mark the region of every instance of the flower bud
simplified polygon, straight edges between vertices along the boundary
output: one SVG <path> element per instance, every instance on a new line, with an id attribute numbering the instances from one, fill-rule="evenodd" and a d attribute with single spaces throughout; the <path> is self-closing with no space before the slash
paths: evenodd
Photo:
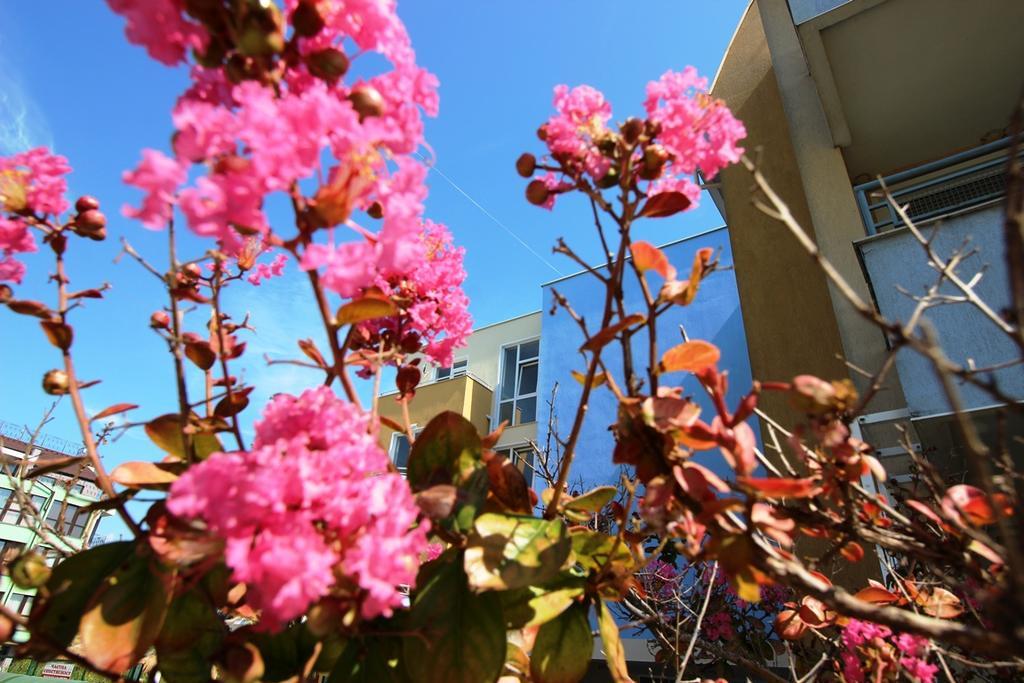
<path id="1" fill-rule="evenodd" d="M 316 35 L 324 28 L 325 24 L 313 0 L 301 0 L 292 15 L 291 21 L 297 35 L 301 37 L 312 37 Z"/>
<path id="2" fill-rule="evenodd" d="M 371 86 L 365 84 L 354 87 L 350 93 L 348 98 L 358 115 L 361 123 L 367 117 L 379 116 L 384 113 L 385 103 L 379 92 Z"/>
<path id="3" fill-rule="evenodd" d="M 238 41 L 238 50 L 240 54 L 247 56 L 268 56 L 282 52 L 284 48 L 284 39 L 281 33 L 275 30 L 268 31 L 256 24 L 250 24 L 243 32 Z"/>
<path id="4" fill-rule="evenodd" d="M 13 291 L 11 287 L 5 284 L 0 284 L 0 304 L 4 304 L 11 300 L 13 296 Z"/>
<path id="5" fill-rule="evenodd" d="M 193 50 L 193 54 L 197 62 L 202 66 L 208 68 L 216 68 L 221 66 L 227 54 L 227 50 L 221 40 L 211 37 L 204 52 Z"/>
<path id="6" fill-rule="evenodd" d="M 75 219 L 75 232 L 80 235 L 98 241 L 105 239 L 106 235 L 105 227 L 107 222 L 104 214 L 96 209 L 90 209 L 79 214 Z"/>
<path id="7" fill-rule="evenodd" d="M 618 147 L 618 136 L 612 133 L 606 133 L 598 138 L 596 141 L 596 145 L 599 151 L 606 157 L 613 157 Z"/>
<path id="8" fill-rule="evenodd" d="M 546 124 L 539 127 L 536 132 L 538 138 L 542 141 L 546 141 L 548 136 Z"/>
<path id="9" fill-rule="evenodd" d="M 524 153 L 516 160 L 516 167 L 517 171 L 521 177 L 528 178 L 532 176 L 536 168 L 536 159 L 534 155 L 529 153 Z"/>
<path id="10" fill-rule="evenodd" d="M 154 329 L 169 329 L 170 323 L 170 316 L 164 311 L 156 311 L 151 315 L 150 322 L 150 327 Z"/>
<path id="11" fill-rule="evenodd" d="M 529 202 L 537 206 L 542 206 L 548 199 L 550 195 L 550 191 L 546 184 L 541 180 L 533 180 L 527 185 L 526 192 L 526 197 Z"/>
<path id="12" fill-rule="evenodd" d="M 53 395 L 63 395 L 68 393 L 70 384 L 68 375 L 64 370 L 54 369 L 45 374 L 42 383 L 43 390 L 48 394 Z"/>
<path id="13" fill-rule="evenodd" d="M 644 149 L 643 164 L 639 176 L 646 180 L 654 180 L 661 176 L 662 171 L 670 156 L 665 148 L 657 144 L 651 144 Z"/>
<path id="14" fill-rule="evenodd" d="M 619 127 L 623 138 L 627 144 L 631 145 L 637 142 L 644 128 L 644 122 L 634 117 L 630 117 Z"/>
<path id="15" fill-rule="evenodd" d="M 76 200 L 75 207 L 76 212 L 80 214 L 91 210 L 95 210 L 99 209 L 99 202 L 95 197 L 88 195 L 83 195 Z"/>
<path id="16" fill-rule="evenodd" d="M 9 570 L 12 581 L 21 588 L 37 588 L 45 584 L 50 575 L 51 571 L 42 555 L 34 551 L 29 551 L 18 556 L 11 565 Z"/>
<path id="17" fill-rule="evenodd" d="M 336 83 L 349 69 L 349 59 L 344 52 L 335 48 L 328 48 L 310 54 L 307 58 L 307 65 L 311 73 L 318 78 L 332 84 Z"/>
<path id="18" fill-rule="evenodd" d="M 195 263 L 189 263 L 182 266 L 181 271 L 188 279 L 196 280 L 201 277 L 202 273 L 201 268 Z"/>
<path id="19" fill-rule="evenodd" d="M 613 187 L 619 184 L 620 177 L 618 169 L 612 165 L 608 170 L 604 176 L 596 183 L 599 188 L 606 189 Z"/>
<path id="20" fill-rule="evenodd" d="M 379 219 L 383 217 L 383 208 L 382 204 L 378 201 L 374 201 L 366 210 L 367 215 L 374 219 Z"/>

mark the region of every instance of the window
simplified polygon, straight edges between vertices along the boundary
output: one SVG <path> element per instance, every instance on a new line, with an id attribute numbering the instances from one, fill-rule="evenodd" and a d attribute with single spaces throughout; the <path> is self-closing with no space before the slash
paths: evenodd
<path id="1" fill-rule="evenodd" d="M 0 522 L 11 524 L 31 525 L 32 519 L 28 511 L 23 510 L 18 499 L 14 492 L 6 489 L 0 489 L 0 496 L 2 507 L 0 511 Z M 30 499 L 37 513 L 42 514 L 47 498 L 40 495 L 31 495 Z"/>
<path id="2" fill-rule="evenodd" d="M 56 481 L 54 477 L 49 475 L 44 475 L 42 476 L 36 477 L 36 481 L 49 487 L 52 488 L 56 485 Z"/>
<path id="3" fill-rule="evenodd" d="M 21 554 L 25 547 L 24 542 L 10 541 L 0 541 L 0 564 L 6 566 Z"/>
<path id="4" fill-rule="evenodd" d="M 440 367 L 435 370 L 435 381 L 467 375 L 468 363 L 467 359 L 461 359 L 455 361 L 451 367 Z"/>
<path id="5" fill-rule="evenodd" d="M 411 449 L 410 443 L 406 434 L 398 432 L 394 432 L 392 436 L 389 452 L 391 460 L 402 474 L 405 474 Z M 421 430 L 413 426 L 413 433 L 415 437 Z"/>
<path id="6" fill-rule="evenodd" d="M 65 505 L 56 501 L 51 506 L 50 511 L 46 518 L 47 523 L 58 533 L 66 535 L 72 538 L 81 538 L 84 534 L 89 518 L 89 512 L 76 505 L 70 504 Z M 64 509 L 63 518 L 58 520 L 62 507 Z"/>
<path id="7" fill-rule="evenodd" d="M 532 486 L 533 475 L 534 471 L 534 459 L 535 453 L 533 448 L 527 444 L 520 446 L 514 446 L 500 447 L 495 449 L 496 453 L 507 458 L 523 473 L 527 486 Z"/>
<path id="8" fill-rule="evenodd" d="M 12 593 L 7 601 L 7 605 L 25 617 L 30 613 L 34 598 L 34 595 Z"/>
<path id="9" fill-rule="evenodd" d="M 536 421 L 538 371 L 539 339 L 503 348 L 498 423 L 508 419 L 510 425 L 524 424 Z"/>

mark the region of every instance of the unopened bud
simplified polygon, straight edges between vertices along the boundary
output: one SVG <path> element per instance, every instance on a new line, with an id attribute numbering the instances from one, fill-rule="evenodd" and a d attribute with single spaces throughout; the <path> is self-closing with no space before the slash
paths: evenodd
<path id="1" fill-rule="evenodd" d="M 83 195 L 77 199 L 75 206 L 76 212 L 80 214 L 89 211 L 98 209 L 100 205 L 98 200 L 95 197 L 87 195 Z"/>
<path id="2" fill-rule="evenodd" d="M 80 235 L 98 241 L 103 239 L 107 236 L 105 229 L 107 220 L 103 213 L 95 209 L 90 209 L 79 214 L 75 219 L 75 231 Z"/>
<path id="3" fill-rule="evenodd" d="M 201 52 L 197 50 L 193 50 L 193 54 L 197 62 L 202 66 L 208 68 L 216 68 L 221 66 L 227 53 L 226 49 L 221 41 L 211 38 L 205 50 Z"/>
<path id="4" fill-rule="evenodd" d="M 546 141 L 548 136 L 546 124 L 539 127 L 536 132 L 538 138 L 542 141 Z"/>
<path id="5" fill-rule="evenodd" d="M 0 284 L 0 304 L 4 304 L 11 300 L 13 296 L 13 291 L 11 287 L 5 284 Z"/>
<path id="6" fill-rule="evenodd" d="M 335 48 L 328 48 L 310 54 L 307 58 L 307 66 L 313 75 L 331 84 L 336 83 L 349 69 L 349 59 L 344 52 Z"/>
<path id="7" fill-rule="evenodd" d="M 604 176 L 596 183 L 599 188 L 606 189 L 613 187 L 619 184 L 620 175 L 617 168 L 613 166 L 608 169 L 608 170 Z"/>
<path id="8" fill-rule="evenodd" d="M 301 37 L 312 37 L 316 35 L 324 28 L 325 24 L 313 0 L 301 0 L 292 15 L 291 21 L 297 35 Z"/>
<path id="9" fill-rule="evenodd" d="M 44 557 L 37 552 L 30 551 L 20 555 L 15 559 L 10 568 L 10 575 L 13 582 L 21 588 L 37 588 L 45 584 L 49 577 L 51 572 L 45 561 Z"/>
<path id="10" fill-rule="evenodd" d="M 548 199 L 550 195 L 550 191 L 544 181 L 540 180 L 533 180 L 527 185 L 526 192 L 527 201 L 537 206 L 542 206 Z"/>
<path id="11" fill-rule="evenodd" d="M 45 373 L 42 384 L 43 389 L 47 394 L 54 395 L 63 395 L 68 393 L 70 385 L 69 378 L 66 371 L 55 369 Z"/>
<path id="12" fill-rule="evenodd" d="M 367 215 L 374 219 L 379 219 L 383 217 L 383 208 L 382 204 L 378 201 L 374 201 L 366 210 Z"/>
<path id="13" fill-rule="evenodd" d="M 361 122 L 368 117 L 380 116 L 384 112 L 385 106 L 384 100 L 378 91 L 371 86 L 365 85 L 359 85 L 352 89 L 348 97 L 353 107 L 358 114 Z"/>
<path id="14" fill-rule="evenodd" d="M 170 317 L 165 311 L 156 311 L 151 315 L 150 322 L 150 326 L 155 329 L 168 329 L 170 325 Z"/>
<path id="15" fill-rule="evenodd" d="M 614 155 L 618 145 L 618 136 L 612 133 L 608 133 L 597 139 L 596 143 L 599 150 L 603 155 L 610 157 Z"/>
<path id="16" fill-rule="evenodd" d="M 284 38 L 280 31 L 275 28 L 267 28 L 262 21 L 256 20 L 247 23 L 247 24 L 238 40 L 237 47 L 240 54 L 253 57 L 268 56 L 282 52 L 284 48 Z"/>
<path id="17" fill-rule="evenodd" d="M 619 127 L 624 140 L 627 144 L 631 145 L 636 143 L 644 129 L 644 122 L 634 117 L 630 117 Z"/>
<path id="18" fill-rule="evenodd" d="M 529 153 L 524 153 L 516 160 L 516 168 L 519 175 L 525 178 L 528 178 L 532 176 L 536 168 L 536 159 L 534 155 Z"/>
<path id="19" fill-rule="evenodd" d="M 189 263 L 182 266 L 181 271 L 187 278 L 194 280 L 200 278 L 202 274 L 201 268 L 195 263 Z"/>
<path id="20" fill-rule="evenodd" d="M 653 144 L 647 146 L 644 150 L 643 164 L 640 173 L 640 177 L 646 180 L 654 180 L 661 176 L 662 171 L 670 156 L 665 148 L 657 144 Z"/>

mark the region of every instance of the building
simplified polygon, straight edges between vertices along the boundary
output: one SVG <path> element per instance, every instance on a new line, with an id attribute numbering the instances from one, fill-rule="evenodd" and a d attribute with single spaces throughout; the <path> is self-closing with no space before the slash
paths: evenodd
<path id="1" fill-rule="evenodd" d="M 752 0 L 737 28 L 712 85 L 712 94 L 725 100 L 747 127 L 750 147 L 757 147 L 760 169 L 825 256 L 862 297 L 890 319 L 906 321 L 916 303 L 904 293 L 919 294 L 936 281 L 919 244 L 878 194 L 879 176 L 946 257 L 968 237 L 977 251 L 960 266 L 964 275 L 988 267 L 977 291 L 997 312 L 1009 303 L 1002 235 L 1002 211 L 1010 118 L 1022 91 L 1024 4 L 1016 0 L 991 0 L 973 3 L 945 0 Z M 849 377 L 864 391 L 867 381 L 846 363 L 874 372 L 889 352 L 885 336 L 852 308 L 784 228 L 752 205 L 750 174 L 738 164 L 723 171 L 712 194 L 729 227 L 753 373 L 759 379 L 785 380 L 803 372 L 834 379 Z M 896 368 L 859 423 L 866 441 L 874 444 L 897 481 L 908 473 L 911 460 L 897 443 L 896 425 L 905 425 L 913 443 L 949 477 L 962 477 L 966 465 L 949 414 L 951 409 L 929 363 L 905 349 L 897 355 Z M 955 361 L 983 367 L 1017 357 L 1017 351 L 993 322 L 967 304 L 935 308 L 928 314 L 948 355 Z M 966 386 L 962 397 L 982 430 L 994 428 L 990 397 Z M 1001 389 L 1024 398 L 1024 374 L 1019 365 L 993 373 Z M 795 419 L 783 398 L 768 395 L 763 405 L 785 423 Z M 1020 424 L 1008 427 L 1020 435 Z"/>
<path id="2" fill-rule="evenodd" d="M 506 419 L 509 423 L 494 449 L 516 463 L 532 482 L 534 450 L 532 446 L 537 438 L 537 417 L 543 397 L 538 391 L 540 356 L 541 312 L 537 311 L 476 329 L 470 336 L 466 347 L 457 351 L 451 368 L 425 367 L 423 379 L 409 405 L 409 417 L 415 433 L 421 430 L 433 416 L 445 411 L 454 411 L 469 420 L 482 435 L 490 432 Z M 400 470 L 404 470 L 408 460 L 409 444 L 405 435 L 385 426 L 381 428 L 380 441 Z M 389 392 L 380 397 L 379 411 L 382 416 L 403 424 L 402 406 L 395 400 L 397 392 Z"/>
<path id="3" fill-rule="evenodd" d="M 0 446 L 2 453 L 0 477 L 0 559 L 5 567 L 23 552 L 33 550 L 42 554 L 50 566 L 64 553 L 73 553 L 90 545 L 103 512 L 88 507 L 101 498 L 101 490 L 95 485 L 96 475 L 91 466 L 83 463 L 81 450 L 70 442 L 46 436 L 36 439 L 33 445 L 32 435 L 21 427 L 0 421 Z M 5 570 L 0 579 L 0 598 L 7 607 L 22 614 L 29 614 L 36 590 L 15 586 Z M 0 653 L 4 669 L 13 655 L 13 645 L 8 642 Z M 13 635 L 13 642 L 24 642 L 28 634 L 20 629 Z M 34 475 L 34 471 L 45 468 L 46 472 Z"/>

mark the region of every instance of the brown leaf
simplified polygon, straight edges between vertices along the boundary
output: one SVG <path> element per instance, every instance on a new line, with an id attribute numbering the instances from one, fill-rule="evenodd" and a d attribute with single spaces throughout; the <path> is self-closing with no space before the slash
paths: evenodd
<path id="1" fill-rule="evenodd" d="M 133 461 L 120 464 L 110 474 L 111 480 L 124 486 L 132 488 L 153 488 L 165 490 L 179 477 L 179 473 L 183 470 L 181 463 L 157 463 L 141 461 Z"/>
<path id="2" fill-rule="evenodd" d="M 779 612 L 775 620 L 774 628 L 784 640 L 797 640 L 802 637 L 807 630 L 807 625 L 801 620 L 797 611 L 792 609 L 787 609 Z"/>
<path id="3" fill-rule="evenodd" d="M 415 395 L 415 391 L 421 380 L 421 371 L 414 365 L 405 365 L 400 367 L 396 375 L 396 384 L 401 398 L 413 398 Z"/>
<path id="4" fill-rule="evenodd" d="M 662 372 L 688 371 L 695 372 L 716 364 L 720 358 L 720 351 L 716 346 L 708 342 L 700 340 L 691 340 L 678 345 L 666 351 L 662 358 L 661 365 Z"/>
<path id="5" fill-rule="evenodd" d="M 65 351 L 71 347 L 73 340 L 73 331 L 71 327 L 59 321 L 42 321 L 40 324 L 51 344 L 60 349 Z"/>
<path id="6" fill-rule="evenodd" d="M 896 594 L 880 586 L 876 586 L 872 585 L 857 592 L 854 597 L 863 601 L 875 604 L 891 604 L 899 601 L 900 597 Z"/>
<path id="7" fill-rule="evenodd" d="M 52 317 L 52 313 L 46 304 L 38 301 L 30 300 L 12 300 L 6 303 L 10 309 L 17 313 L 25 315 L 31 315 L 46 319 Z"/>
<path id="8" fill-rule="evenodd" d="M 850 562 L 855 563 L 859 562 L 863 559 L 865 552 L 862 546 L 854 541 L 850 541 L 841 548 L 839 552 L 846 559 Z"/>
<path id="9" fill-rule="evenodd" d="M 489 497 L 493 497 L 508 512 L 528 514 L 533 510 L 526 482 L 522 472 L 504 456 L 496 456 L 489 459 L 486 464 L 490 486 L 489 491 Z"/>
<path id="10" fill-rule="evenodd" d="M 138 408 L 139 406 L 135 404 L 125 403 L 120 403 L 109 406 L 92 417 L 91 421 L 99 420 L 117 414 Z"/>
<path id="11" fill-rule="evenodd" d="M 964 612 L 961 601 L 958 597 L 943 587 L 935 587 L 930 590 L 920 590 L 915 597 L 915 601 L 927 614 L 939 618 L 950 619 L 960 616 Z"/>
<path id="12" fill-rule="evenodd" d="M 312 339 L 300 339 L 297 343 L 302 352 L 315 363 L 322 368 L 326 368 L 327 364 L 323 356 Z"/>
<path id="13" fill-rule="evenodd" d="M 598 351 L 613 340 L 620 333 L 626 329 L 640 324 L 646 321 L 646 317 L 642 314 L 636 313 L 628 316 L 616 323 L 604 328 L 596 333 L 585 342 L 581 347 L 581 351 Z"/>
<path id="14" fill-rule="evenodd" d="M 216 361 L 216 355 L 209 342 L 204 340 L 185 342 L 185 354 L 196 366 L 205 371 L 210 369 Z"/>
<path id="15" fill-rule="evenodd" d="M 336 321 L 337 325 L 353 324 L 373 319 L 395 315 L 398 311 L 396 305 L 389 299 L 383 296 L 367 295 L 362 298 L 354 300 L 342 306 L 336 314 Z"/>
<path id="16" fill-rule="evenodd" d="M 504 420 L 489 434 L 481 438 L 481 447 L 484 449 L 492 449 L 497 443 L 505 429 L 509 425 L 509 420 Z"/>
<path id="17" fill-rule="evenodd" d="M 67 299 L 91 298 L 99 299 L 103 297 L 102 290 L 100 289 L 92 288 L 75 292 L 69 295 Z"/>
<path id="18" fill-rule="evenodd" d="M 606 374 L 603 372 L 596 372 L 593 377 L 590 386 L 593 388 L 597 388 L 606 382 L 607 378 Z M 576 370 L 572 370 L 571 375 L 576 381 L 582 385 L 586 386 L 586 375 Z"/>
<path id="19" fill-rule="evenodd" d="M 647 217 L 656 218 L 667 217 L 688 209 L 692 202 L 687 196 L 680 192 L 671 191 L 656 194 L 649 198 L 638 214 L 639 217 Z"/>
<path id="20" fill-rule="evenodd" d="M 662 251 L 648 242 L 642 241 L 636 241 L 631 244 L 630 248 L 634 264 L 639 271 L 643 273 L 649 270 L 653 270 L 667 280 L 675 277 L 676 271 Z"/>
<path id="21" fill-rule="evenodd" d="M 249 402 L 248 394 L 252 391 L 252 387 L 240 390 L 233 390 L 231 394 L 221 399 L 214 408 L 214 415 L 218 417 L 227 418 L 231 417 L 241 412 L 248 406 Z"/>
<path id="22" fill-rule="evenodd" d="M 446 484 L 439 484 L 419 492 L 415 496 L 416 504 L 423 513 L 430 518 L 436 520 L 444 519 L 450 515 L 457 501 L 458 491 L 455 486 Z"/>

